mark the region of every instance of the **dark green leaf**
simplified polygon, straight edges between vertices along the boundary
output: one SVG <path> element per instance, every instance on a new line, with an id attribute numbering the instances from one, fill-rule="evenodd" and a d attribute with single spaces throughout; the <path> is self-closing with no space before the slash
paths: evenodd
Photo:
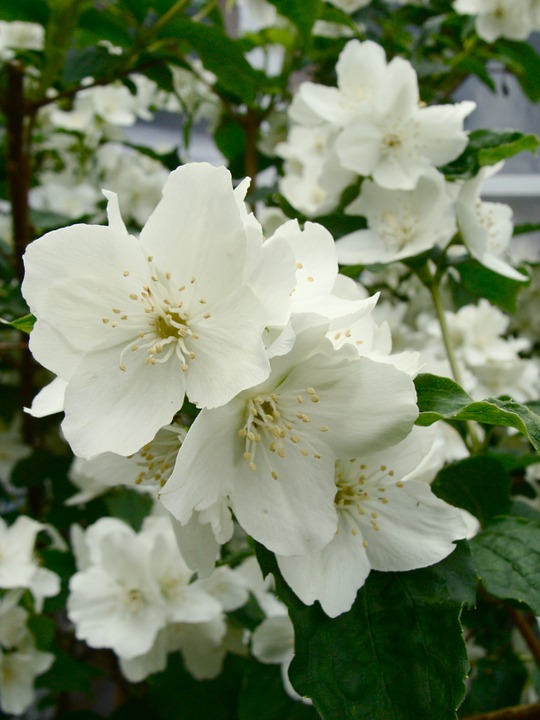
<path id="1" fill-rule="evenodd" d="M 535 449 L 540 449 L 540 417 L 525 405 L 520 404 L 510 400 L 491 398 L 481 401 L 475 401 L 458 385 L 452 380 L 428 374 L 419 374 L 415 380 L 420 412 L 416 425 L 427 426 L 439 420 L 471 420 L 490 425 L 497 425 L 516 428 L 529 439 Z"/>
<path id="2" fill-rule="evenodd" d="M 534 521 L 513 517 L 494 519 L 489 526 L 470 542 L 473 559 L 477 572 L 487 591 L 494 596 L 503 599 L 511 599 L 528 604 L 536 615 L 540 615 L 540 531 L 540 525 Z"/>
<path id="3" fill-rule="evenodd" d="M 91 689 L 91 680 L 101 674 L 96 668 L 80 661 L 76 659 L 63 650 L 57 649 L 55 652 L 56 658 L 54 663 L 50 670 L 38 678 L 38 685 L 44 687 L 53 692 L 77 692 L 90 693 Z"/>
<path id="4" fill-rule="evenodd" d="M 282 580 L 274 557 L 259 546 L 257 550 L 264 571 L 273 573 L 276 579 L 278 594 L 287 605 L 295 630 L 296 654 L 290 669 L 290 678 L 298 692 L 311 698 L 323 718 L 345 720 L 452 720 L 464 693 L 464 681 L 468 666 L 459 619 L 460 603 L 447 601 L 453 593 L 430 568 L 410 573 L 371 573 L 350 611 L 332 619 L 324 614 L 318 604 L 308 607 L 302 604 Z"/>
<path id="5" fill-rule="evenodd" d="M 238 720 L 315 720 L 319 717 L 313 708 L 307 706 L 299 701 L 293 701 L 284 691 L 280 667 L 275 665 L 264 665 L 254 661 L 247 664 L 239 699 Z"/>
<path id="6" fill-rule="evenodd" d="M 18 21 L 31 22 L 46 25 L 49 15 L 49 3 L 45 0 L 17 0 L 15 3 L 14 0 L 0 0 L 0 19 L 7 22 Z"/>
<path id="7" fill-rule="evenodd" d="M 219 84 L 228 92 L 250 105 L 255 101 L 256 94 L 264 79 L 264 75 L 253 69 L 244 56 L 238 43 L 229 38 L 218 27 L 182 20 L 178 20 L 167 25 L 161 35 L 168 37 L 173 37 L 179 41 L 186 41 L 198 55 L 205 68 L 217 76 Z"/>
<path id="8" fill-rule="evenodd" d="M 536 50 L 529 43 L 510 40 L 505 38 L 500 38 L 496 43 L 494 47 L 496 56 L 505 64 L 508 70 L 514 74 L 521 86 L 525 94 L 534 102 L 540 101 L 540 74 L 538 70 L 540 63 L 540 56 Z"/>
<path id="9" fill-rule="evenodd" d="M 104 499 L 108 511 L 111 515 L 124 521 L 131 526 L 134 530 L 138 532 L 142 525 L 143 520 L 150 512 L 152 505 L 152 501 L 149 495 L 143 494 L 128 488 L 116 488 L 106 495 Z"/>
<path id="10" fill-rule="evenodd" d="M 525 287 L 526 283 L 511 279 L 490 270 L 474 259 L 468 261 L 456 263 L 455 267 L 459 274 L 463 286 L 472 296 L 485 298 L 506 312 L 512 314 L 516 312 L 518 293 Z"/>
<path id="11" fill-rule="evenodd" d="M 44 651 L 49 650 L 55 636 L 57 626 L 55 621 L 51 618 L 45 615 L 37 615 L 30 617 L 27 624 L 35 639 L 37 648 Z"/>
<path id="12" fill-rule="evenodd" d="M 493 516 L 507 514 L 510 510 L 510 500 L 511 479 L 497 459 L 489 456 L 473 456 L 451 464 L 441 470 L 432 484 L 432 489 L 437 496 L 449 503 L 466 510 L 478 518 L 484 526 Z"/>
<path id="13" fill-rule="evenodd" d="M 304 46 L 309 43 L 313 26 L 319 15 L 321 8 L 321 4 L 320 0 L 269 0 L 270 3 L 276 7 L 279 13 L 290 20 L 298 29 L 300 37 Z"/>
<path id="14" fill-rule="evenodd" d="M 87 47 L 80 49 L 71 48 L 67 53 L 66 60 L 63 70 L 63 82 L 69 86 L 78 85 L 84 78 L 91 77 L 98 78 L 105 75 L 110 76 L 114 70 L 114 66 L 118 63 L 118 59 L 111 55 L 105 47 L 98 46 L 96 47 Z"/>

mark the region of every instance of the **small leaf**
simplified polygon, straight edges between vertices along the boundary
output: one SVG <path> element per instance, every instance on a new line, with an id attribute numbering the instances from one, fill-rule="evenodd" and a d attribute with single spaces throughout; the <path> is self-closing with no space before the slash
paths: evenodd
<path id="1" fill-rule="evenodd" d="M 416 424 L 423 426 L 428 426 L 439 420 L 458 420 L 462 421 L 471 420 L 490 425 L 498 425 L 517 429 L 530 440 L 535 449 L 540 449 L 540 417 L 525 405 L 506 399 L 491 398 L 481 401 L 475 401 L 458 385 L 450 379 L 428 374 L 419 374 L 415 380 L 420 414 L 417 420 Z"/>
<path id="2" fill-rule="evenodd" d="M 276 7 L 279 13 L 290 20 L 298 29 L 300 37 L 304 46 L 309 43 L 313 26 L 319 15 L 321 8 L 321 4 L 320 0 L 269 0 L 270 3 Z"/>
<path id="3" fill-rule="evenodd" d="M 20 331 L 30 334 L 36 321 L 36 319 L 32 314 L 28 314 L 24 316 L 12 321 L 8 321 L 0 318 L 0 322 L 5 325 L 8 325 Z"/>
<path id="4" fill-rule="evenodd" d="M 495 164 L 501 160 L 506 159 L 524 151 L 535 153 L 540 145 L 540 139 L 535 134 L 525 134 L 515 130 L 507 129 L 496 130 L 492 129 L 479 129 L 470 133 L 468 145 L 458 158 L 440 169 L 445 175 L 448 180 L 466 179 L 476 176 L 482 167 Z"/>
<path id="5" fill-rule="evenodd" d="M 493 520 L 486 529 L 474 538 L 470 543 L 472 556 L 478 575 L 487 591 L 493 596 L 503 599 L 511 599 L 526 603 L 536 615 L 540 615 L 540 575 L 538 571 L 540 564 L 540 524 L 523 518 L 506 517 Z"/>
<path id="6" fill-rule="evenodd" d="M 442 469 L 432 483 L 432 489 L 438 497 L 455 506 L 465 509 L 479 519 L 483 526 L 493 517 L 509 513 L 511 501 L 510 497 L 511 479 L 499 461 L 491 456 L 473 456 L 451 464 Z"/>

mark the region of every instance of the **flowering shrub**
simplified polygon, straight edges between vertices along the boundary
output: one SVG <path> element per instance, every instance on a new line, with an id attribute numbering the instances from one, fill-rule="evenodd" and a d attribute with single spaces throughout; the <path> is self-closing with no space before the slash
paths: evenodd
<path id="1" fill-rule="evenodd" d="M 471 75 L 494 90 L 493 63 L 514 77 L 532 103 L 540 100 L 540 58 L 526 39 L 540 24 L 539 4 L 483 1 L 243 0 L 235 4 L 201 0 L 23 0 L 0 6 L 0 104 L 5 162 L 0 190 L 1 415 L 0 464 L 0 714 L 32 717 L 281 720 L 471 720 L 539 717 L 540 591 L 539 410 L 538 267 L 533 255 L 517 257 L 512 237 L 539 227 L 514 228 L 511 207 L 482 199 L 484 184 L 518 153 L 537 151 L 539 138 L 517 130 L 469 129 L 476 103 L 454 96 Z M 156 114 L 176 124 L 177 142 L 171 147 L 134 141 Z"/>

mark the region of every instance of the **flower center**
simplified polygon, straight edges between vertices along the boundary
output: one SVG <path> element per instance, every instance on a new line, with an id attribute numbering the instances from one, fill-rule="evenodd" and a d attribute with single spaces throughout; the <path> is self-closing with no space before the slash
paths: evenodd
<path id="1" fill-rule="evenodd" d="M 119 370 L 127 371 L 126 354 L 141 350 L 146 353 L 145 364 L 152 365 L 166 362 L 175 355 L 180 362 L 180 367 L 183 372 L 188 371 L 188 361 L 193 361 L 196 357 L 192 343 L 200 338 L 192 326 L 193 322 L 210 319 L 211 313 L 205 311 L 204 306 L 207 302 L 204 297 L 197 297 L 195 276 L 180 287 L 173 282 L 172 273 L 155 270 L 152 265 L 153 257 L 149 255 L 147 259 L 153 270 L 148 284 L 143 285 L 141 291 L 128 293 L 130 308 L 114 307 L 110 316 L 102 318 L 102 323 L 112 329 L 121 328 L 133 330 L 134 338 L 123 347 L 119 360 Z M 122 272 L 124 279 L 129 277 L 131 272 L 127 269 Z M 133 303 L 137 303 L 133 313 Z"/>
<path id="2" fill-rule="evenodd" d="M 141 469 L 135 480 L 136 485 L 154 487 L 163 487 L 172 473 L 180 447 L 187 433 L 187 429 L 180 425 L 170 425 L 160 429 L 155 438 L 141 449 L 137 454 L 131 456 L 136 464 Z"/>
<path id="3" fill-rule="evenodd" d="M 338 511 L 351 512 L 357 517 L 365 518 L 363 522 L 369 522 L 372 529 L 376 531 L 380 530 L 377 520 L 379 516 L 375 508 L 377 503 L 384 505 L 389 503 L 385 486 L 390 479 L 392 483 L 395 473 L 384 464 L 371 469 L 364 463 L 358 463 L 355 457 L 348 462 L 342 461 L 336 462 L 336 471 L 335 480 L 337 489 L 334 501 L 335 506 Z M 403 487 L 402 481 L 396 481 L 396 487 Z"/>
<path id="4" fill-rule="evenodd" d="M 312 422 L 311 418 L 297 407 L 305 402 L 319 403 L 319 397 L 313 387 L 307 387 L 305 392 L 298 395 L 293 399 L 286 396 L 279 396 L 275 393 L 253 397 L 246 402 L 246 420 L 244 425 L 237 433 L 245 442 L 243 457 L 253 472 L 257 470 L 256 458 L 258 447 L 262 444 L 267 452 L 266 456 L 270 461 L 272 479 L 278 480 L 278 472 L 273 465 L 277 466 L 278 458 L 284 459 L 287 452 L 293 448 L 306 458 L 311 455 L 318 461 L 321 457 L 320 453 L 309 449 L 302 441 L 307 439 L 303 427 Z M 329 429 L 324 425 L 319 431 L 325 432 Z"/>

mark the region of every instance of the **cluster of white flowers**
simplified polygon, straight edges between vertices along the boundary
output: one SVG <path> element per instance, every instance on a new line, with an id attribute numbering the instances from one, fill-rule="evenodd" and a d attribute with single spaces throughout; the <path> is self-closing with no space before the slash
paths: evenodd
<path id="1" fill-rule="evenodd" d="M 540 2 L 536 0 L 455 0 L 453 6 L 456 12 L 475 16 L 475 30 L 481 38 L 489 42 L 493 42 L 500 37 L 506 37 L 511 39 L 522 40 L 528 38 L 531 33 L 540 29 Z"/>
<path id="2" fill-rule="evenodd" d="M 368 227 L 351 232 L 337 241 L 338 259 L 344 265 L 389 263 L 414 257 L 437 246 L 443 248 L 459 239 L 473 258 L 497 273 L 521 281 L 528 279 L 511 266 L 505 258 L 513 230 L 511 207 L 500 203 L 483 202 L 479 196 L 485 179 L 501 169 L 503 163 L 482 169 L 470 181 L 448 182 L 437 167 L 455 159 L 467 145 L 467 136 L 463 129 L 463 120 L 474 108 L 473 102 L 426 107 L 419 101 L 417 77 L 410 63 L 398 57 L 387 63 L 382 48 L 373 42 L 353 40 L 346 45 L 336 67 L 338 88 L 307 82 L 300 85 L 289 112 L 293 123 L 287 141 L 277 145 L 276 152 L 285 158 L 285 174 L 280 183 L 281 191 L 293 206 L 309 216 L 325 213 L 336 208 L 344 188 L 363 177 L 359 195 L 344 211 L 356 217 L 361 228 L 364 220 Z"/>
<path id="3" fill-rule="evenodd" d="M 166 181 L 162 199 L 137 238 L 126 232 L 115 195 L 109 192 L 109 226 L 76 225 L 49 233 L 27 248 L 23 292 L 37 320 L 29 342 L 36 358 L 59 377 L 35 403 L 41 415 L 64 407 L 63 430 L 76 455 L 85 460 L 81 472 L 101 484 L 151 485 L 161 488 L 159 499 L 179 522 L 176 534 L 186 562 L 202 576 L 211 573 L 221 545 L 233 536 L 233 516 L 245 531 L 276 554 L 295 591 L 308 603 L 319 599 L 333 616 L 348 609 L 371 568 L 391 570 L 425 566 L 445 557 L 466 531 L 459 512 L 432 496 L 428 486 L 414 483 L 414 462 L 404 466 L 396 461 L 402 441 L 421 449 L 413 456 L 420 462 L 427 440 L 410 431 L 418 413 L 411 375 L 418 369 L 414 354 L 392 356 L 387 326 L 377 326 L 371 314 L 376 301 L 350 279 L 339 275 L 334 240 L 321 225 L 289 221 L 267 239 L 244 203 L 246 181 L 233 191 L 228 170 L 193 163 L 176 169 Z M 112 556 L 96 548 L 91 571 L 103 581 L 85 581 L 85 568 L 73 580 L 70 614 L 83 638 L 99 643 L 76 609 L 105 584 L 106 564 Z M 330 599 L 316 576 L 298 583 L 291 566 L 320 562 L 329 558 L 362 557 L 362 572 L 353 578 L 337 560 L 343 582 L 331 583 Z M 135 648 L 115 647 L 120 656 L 133 657 L 147 653 L 167 618 L 153 603 L 139 605 L 149 615 L 146 640 Z M 176 423 L 186 397 L 201 410 L 187 431 Z M 401 537 L 399 553 L 390 539 L 386 552 L 379 550 L 394 533 Z M 422 543 L 414 528 L 422 527 Z"/>
<path id="4" fill-rule="evenodd" d="M 35 677 L 47 671 L 53 663 L 54 657 L 51 653 L 39 651 L 36 647 L 34 637 L 27 626 L 28 612 L 19 605 L 20 593 L 16 591 L 9 591 L 0 600 L 0 708 L 4 714 L 19 715 L 24 713 L 33 702 L 35 697 L 34 684 Z"/>
<path id="5" fill-rule="evenodd" d="M 36 612 L 41 612 L 44 599 L 59 594 L 60 580 L 56 574 L 40 565 L 35 550 L 36 538 L 39 532 L 49 530 L 46 526 L 21 514 L 10 527 L 0 516 L 0 709 L 6 713 L 17 715 L 24 713 L 34 700 L 34 678 L 47 671 L 54 661 L 54 655 L 37 650 L 34 638 L 27 625 L 29 613 L 18 604 L 25 590 L 29 590 L 33 597 Z"/>
<path id="6" fill-rule="evenodd" d="M 467 144 L 467 136 L 463 129 L 463 120 L 474 108 L 474 103 L 466 102 L 451 105 L 424 107 L 420 102 L 417 77 L 411 63 L 397 57 L 387 64 L 383 48 L 375 42 L 351 40 L 342 51 L 336 67 L 337 88 L 306 82 L 301 84 L 290 108 L 289 115 L 294 124 L 287 142 L 277 148 L 278 154 L 285 158 L 285 175 L 279 188 L 292 205 L 308 215 L 320 214 L 334 208 L 343 189 L 359 176 L 370 176 L 379 186 L 391 190 L 413 190 L 421 176 L 430 169 L 448 163 L 459 155 Z"/>
<path id="7" fill-rule="evenodd" d="M 508 316 L 485 300 L 480 300 L 477 305 L 467 305 L 455 312 L 446 311 L 445 315 L 452 343 L 462 376 L 463 386 L 475 399 L 508 395 L 518 402 L 525 402 L 535 399 L 540 392 L 540 366 L 536 357 L 522 357 L 521 353 L 531 350 L 531 342 L 523 337 L 516 338 L 507 336 L 510 320 Z M 442 344 L 439 324 L 433 319 L 428 320 L 425 315 L 419 315 L 417 322 L 423 332 L 416 342 L 420 341 L 423 347 L 421 355 L 426 364 L 424 369 L 435 374 L 452 376 Z"/>
<path id="8" fill-rule="evenodd" d="M 110 648 L 119 656 L 122 673 L 132 682 L 139 682 L 149 675 L 165 669 L 168 653 L 181 651 L 187 669 L 198 679 L 215 677 L 220 671 L 225 652 L 222 643 L 227 629 L 224 612 L 234 610 L 246 603 L 248 592 L 244 580 L 227 567 L 219 568 L 205 580 L 196 580 L 179 552 L 170 517 L 157 515 L 147 517 L 138 534 L 122 521 L 112 518 L 102 518 L 84 532 L 77 525 L 73 529 L 72 539 L 79 570 L 71 577 L 68 604 L 68 616 L 74 624 L 77 636 L 96 648 Z"/>

